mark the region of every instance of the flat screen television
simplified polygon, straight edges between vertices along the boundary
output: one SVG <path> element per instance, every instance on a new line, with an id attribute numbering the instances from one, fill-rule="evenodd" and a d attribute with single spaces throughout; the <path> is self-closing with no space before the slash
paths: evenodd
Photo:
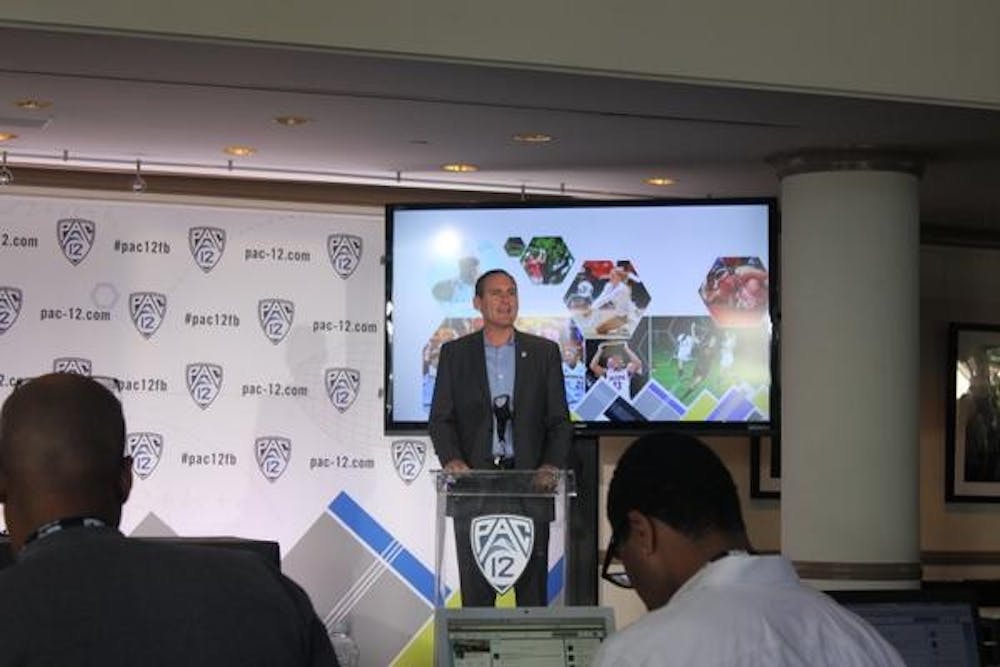
<path id="1" fill-rule="evenodd" d="M 475 279 L 485 271 L 500 267 L 516 278 L 519 297 L 518 329 L 557 341 L 562 351 L 567 401 L 576 429 L 596 434 L 633 432 L 666 427 L 709 433 L 769 433 L 775 429 L 777 412 L 776 275 L 776 203 L 774 199 L 687 200 L 457 205 L 396 205 L 387 207 L 385 428 L 389 433 L 418 433 L 426 430 L 440 347 L 446 342 L 481 328 L 481 317 L 473 306 Z"/>

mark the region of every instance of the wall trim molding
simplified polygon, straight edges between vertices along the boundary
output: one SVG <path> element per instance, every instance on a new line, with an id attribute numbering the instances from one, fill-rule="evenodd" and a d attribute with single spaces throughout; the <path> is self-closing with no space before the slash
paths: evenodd
<path id="1" fill-rule="evenodd" d="M 973 565 L 1000 566 L 1000 551 L 987 551 L 927 550 L 921 552 L 921 560 L 924 565 L 941 566 L 966 566 Z"/>
<path id="2" fill-rule="evenodd" d="M 922 224 L 920 232 L 920 245 L 955 247 L 993 250 L 1000 249 L 1000 234 L 997 230 L 981 227 L 958 227 L 926 224 Z"/>
<path id="3" fill-rule="evenodd" d="M 795 568 L 801 578 L 817 580 L 876 581 L 920 581 L 922 574 L 922 565 L 918 563 L 894 563 L 848 562 L 793 561 Z"/>
<path id="4" fill-rule="evenodd" d="M 800 576 L 812 579 L 856 579 L 860 580 L 881 579 L 921 579 L 919 569 L 926 566 L 1000 566 L 1000 551 L 974 551 L 926 550 L 921 552 L 921 563 L 856 563 L 795 561 L 794 565 Z M 879 574 L 883 568 L 903 576 L 886 577 Z M 598 553 L 598 561 L 603 562 L 606 550 L 600 549 Z M 761 551 L 761 555 L 779 555 L 778 551 Z M 829 576 L 832 570 L 847 576 Z M 813 572 L 823 572 L 822 576 L 814 576 Z M 853 576 L 855 571 L 864 576 Z M 917 568 L 917 575 L 913 576 L 914 568 Z M 869 573 L 878 576 L 868 576 Z"/>
<path id="5" fill-rule="evenodd" d="M 145 170 L 142 174 L 148 189 L 137 196 L 130 191 L 135 172 L 126 172 L 28 167 L 11 165 L 15 187 L 66 189 L 127 193 L 138 200 L 147 195 L 181 195 L 238 199 L 364 206 L 382 206 L 394 203 L 477 203 L 533 201 L 565 201 L 573 198 L 547 195 L 479 191 L 332 183 L 319 183 L 262 179 L 164 175 Z"/>

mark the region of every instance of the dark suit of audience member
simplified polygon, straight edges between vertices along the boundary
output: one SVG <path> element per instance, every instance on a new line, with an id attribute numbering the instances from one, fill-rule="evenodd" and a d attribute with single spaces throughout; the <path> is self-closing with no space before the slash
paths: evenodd
<path id="1" fill-rule="evenodd" d="M 474 305 L 483 314 L 484 329 L 442 345 L 428 429 L 439 461 L 447 472 L 460 473 L 469 470 L 540 470 L 540 475 L 564 468 L 572 437 L 558 346 L 552 341 L 514 330 L 513 324 L 517 315 L 517 291 L 513 279 L 503 271 L 486 272 L 477 283 Z M 519 606 L 542 606 L 547 604 L 547 574 L 548 524 L 553 514 L 550 501 L 525 510 L 535 519 L 535 537 L 531 559 L 514 587 Z M 488 507 L 454 508 L 455 528 L 463 606 L 492 606 L 496 594 L 476 567 L 469 540 L 469 521 Z M 514 368 L 513 390 L 509 398 L 510 418 L 504 429 L 514 451 L 506 453 L 496 450 L 497 420 L 486 362 L 488 345 L 497 348 L 513 344 Z M 502 503 L 494 505 L 492 512 L 506 509 Z"/>
<path id="2" fill-rule="evenodd" d="M 0 572 L 0 664 L 26 666 L 86 665 L 203 666 L 329 666 L 337 664 L 327 634 L 303 590 L 256 554 L 215 548 L 159 544 L 132 540 L 117 531 L 121 507 L 131 488 L 131 459 L 123 456 L 125 430 L 119 401 L 98 382 L 76 375 L 54 374 L 35 379 L 14 390 L 0 413 L 0 493 L 17 563 Z"/>

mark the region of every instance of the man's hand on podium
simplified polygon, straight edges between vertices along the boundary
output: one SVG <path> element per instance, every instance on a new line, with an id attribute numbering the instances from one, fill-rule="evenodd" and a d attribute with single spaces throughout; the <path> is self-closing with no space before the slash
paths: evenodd
<path id="1" fill-rule="evenodd" d="M 543 464 L 538 468 L 532 481 L 532 485 L 535 490 L 545 492 L 553 492 L 557 487 L 560 470 L 556 467 L 550 464 Z"/>
<path id="2" fill-rule="evenodd" d="M 446 463 L 443 468 L 446 473 L 461 473 L 468 472 L 470 468 L 463 459 L 454 458 Z"/>

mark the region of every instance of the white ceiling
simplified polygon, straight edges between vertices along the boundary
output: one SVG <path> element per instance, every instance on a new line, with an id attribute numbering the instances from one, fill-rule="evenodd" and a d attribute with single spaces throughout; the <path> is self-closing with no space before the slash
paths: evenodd
<path id="1" fill-rule="evenodd" d="M 920 196 L 924 226 L 1000 231 L 1000 110 L 983 110 L 552 72 L 386 58 L 284 48 L 0 28 L 0 130 L 18 133 L 18 139 L 4 144 L 11 165 L 40 164 L 127 169 L 139 157 L 146 173 L 217 173 L 226 166 L 225 144 L 247 144 L 259 149 L 254 157 L 234 159 L 233 175 L 318 180 L 391 183 L 398 177 L 405 185 L 453 185 L 480 189 L 525 188 L 528 193 L 567 193 L 595 197 L 776 196 L 779 182 L 765 158 L 795 149 L 872 147 L 916 152 L 928 158 Z M 511 140 L 520 131 L 552 134 L 556 140 L 542 145 L 524 145 Z M 448 175 L 439 166 L 456 161 L 476 163 L 482 170 L 472 175 Z M 25 112 L 11 104 L 22 97 L 52 100 L 52 108 Z M 310 117 L 314 122 L 295 128 L 280 127 L 272 118 L 290 114 Z M 662 174 L 678 181 L 670 189 L 647 186 L 641 179 Z"/>

